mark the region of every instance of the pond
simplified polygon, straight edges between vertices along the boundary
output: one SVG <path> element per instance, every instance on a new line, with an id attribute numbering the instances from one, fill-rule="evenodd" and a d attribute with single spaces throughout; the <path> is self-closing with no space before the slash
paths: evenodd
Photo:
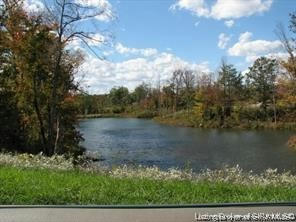
<path id="1" fill-rule="evenodd" d="M 82 120 L 79 124 L 79 129 L 86 140 L 81 144 L 86 147 L 88 151 L 98 151 L 106 161 L 101 162 L 109 166 L 125 164 L 136 165 L 151 166 L 155 165 L 163 169 L 167 169 L 172 167 L 179 168 L 191 168 L 195 171 L 199 171 L 207 168 L 212 169 L 218 169 L 226 165 L 231 166 L 239 165 L 243 170 L 252 170 L 258 173 L 270 168 L 274 169 L 276 168 L 280 171 L 289 170 L 296 173 L 296 152 L 287 147 L 286 143 L 289 137 L 296 132 L 276 130 L 245 130 L 205 129 L 178 127 L 159 124 L 152 120 L 129 118 L 101 118 Z"/>

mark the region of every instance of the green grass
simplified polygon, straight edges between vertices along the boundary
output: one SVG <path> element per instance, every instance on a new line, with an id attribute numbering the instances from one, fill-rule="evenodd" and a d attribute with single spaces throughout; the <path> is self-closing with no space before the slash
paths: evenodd
<path id="1" fill-rule="evenodd" d="M 6 166 L 0 166 L 0 204 L 21 204 L 36 205 L 40 204 L 45 205 L 54 204 L 96 204 L 103 205 L 136 204 L 186 204 L 209 203 L 246 202 L 258 202 L 265 201 L 269 202 L 286 201 L 296 201 L 296 187 L 265 186 L 253 185 L 238 185 L 220 182 L 212 183 L 204 181 L 198 182 L 189 181 L 171 180 L 163 181 L 159 180 L 132 178 L 126 178 L 122 179 L 96 173 L 89 173 L 78 171 L 60 171 L 36 169 L 24 169 Z"/>
<path id="2" fill-rule="evenodd" d="M 196 122 L 194 113 L 192 111 L 188 112 L 184 110 L 182 111 L 181 111 L 165 115 L 156 117 L 153 119 L 160 123 L 170 125 L 176 126 L 193 127 L 199 127 L 199 124 Z"/>

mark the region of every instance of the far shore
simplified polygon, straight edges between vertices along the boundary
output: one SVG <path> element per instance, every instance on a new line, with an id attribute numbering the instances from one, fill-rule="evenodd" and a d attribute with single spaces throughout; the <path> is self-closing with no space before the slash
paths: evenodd
<path id="1" fill-rule="evenodd" d="M 97 114 L 93 114 L 77 115 L 78 119 L 83 120 L 81 119 L 104 118 L 139 118 L 152 119 L 158 123 L 174 126 L 185 127 L 199 128 L 226 129 L 263 129 L 284 130 L 296 130 L 296 122 L 286 122 L 278 121 L 277 123 L 266 121 L 242 121 L 238 122 L 231 119 L 226 122 L 228 123 L 221 125 L 216 121 L 204 121 L 202 124 L 193 119 L 188 114 L 181 111 L 182 112 L 178 112 L 166 115 L 142 115 L 142 113 L 111 113 Z"/>

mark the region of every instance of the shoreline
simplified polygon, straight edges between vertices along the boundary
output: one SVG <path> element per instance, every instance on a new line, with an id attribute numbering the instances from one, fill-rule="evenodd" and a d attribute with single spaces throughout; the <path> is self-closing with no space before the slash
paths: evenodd
<path id="1" fill-rule="evenodd" d="M 238 124 L 229 125 L 230 120 L 226 125 L 219 126 L 219 123 L 216 121 L 206 121 L 202 124 L 198 124 L 196 121 L 184 118 L 179 118 L 177 113 L 175 113 L 163 116 L 143 117 L 138 114 L 134 113 L 121 113 L 119 114 L 95 114 L 79 115 L 77 116 L 79 120 L 97 118 L 132 118 L 145 119 L 149 119 L 153 120 L 158 123 L 171 126 L 184 127 L 206 129 L 226 129 L 249 130 L 258 130 L 262 129 L 281 130 L 285 130 L 296 131 L 296 122 L 286 122 L 280 121 L 276 124 L 273 122 L 265 121 L 242 121 Z"/>

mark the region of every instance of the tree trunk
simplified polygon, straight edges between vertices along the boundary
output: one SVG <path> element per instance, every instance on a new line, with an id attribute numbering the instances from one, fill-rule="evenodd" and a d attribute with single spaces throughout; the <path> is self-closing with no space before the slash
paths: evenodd
<path id="1" fill-rule="evenodd" d="M 274 116 L 274 122 L 276 126 L 277 123 L 277 119 L 276 106 L 275 96 L 273 93 L 273 102 Z"/>
<path id="2" fill-rule="evenodd" d="M 64 34 L 64 29 L 63 22 L 66 2 L 63 0 L 62 4 L 61 5 L 61 12 L 59 24 L 59 33 L 58 38 L 57 53 L 58 53 L 57 57 L 53 74 L 52 87 L 49 116 L 49 136 L 48 141 L 49 139 L 48 154 L 49 156 L 53 155 L 56 149 L 56 139 L 54 135 L 57 130 L 58 117 L 57 110 L 57 93 L 58 77 L 60 73 L 60 67 L 62 56 L 63 51 L 62 42 L 62 38 Z"/>
<path id="3" fill-rule="evenodd" d="M 60 42 L 60 45 L 58 49 L 59 50 L 58 55 L 58 57 L 56 61 L 56 65 L 53 77 L 52 84 L 52 89 L 50 105 L 49 120 L 49 126 L 48 151 L 48 155 L 51 156 L 53 155 L 55 150 L 56 150 L 56 142 L 55 144 L 56 139 L 54 135 L 56 131 L 57 127 L 58 120 L 57 109 L 57 92 L 58 76 L 60 72 L 60 65 L 62 54 L 62 47 Z"/>
<path id="4" fill-rule="evenodd" d="M 58 117 L 57 116 L 56 129 L 57 127 L 56 132 L 56 136 L 54 148 L 54 153 L 58 153 L 58 145 L 60 134 L 60 122 Z"/>
<path id="5" fill-rule="evenodd" d="M 43 121 L 39 107 L 37 96 L 37 89 L 36 82 L 36 78 L 37 77 L 33 76 L 33 85 L 34 99 L 33 103 L 34 103 L 35 112 L 36 112 L 40 127 L 40 131 L 42 139 L 43 145 L 44 145 L 43 150 L 43 152 L 47 153 L 46 147 L 47 149 L 47 143 L 45 134 L 45 130 Z"/>

